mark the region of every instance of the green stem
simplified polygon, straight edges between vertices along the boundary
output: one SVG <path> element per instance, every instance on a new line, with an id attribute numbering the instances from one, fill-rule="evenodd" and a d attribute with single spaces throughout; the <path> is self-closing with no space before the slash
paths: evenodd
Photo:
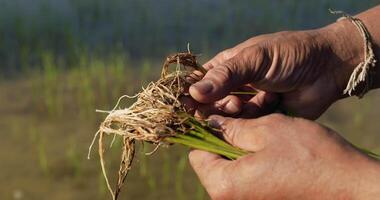
<path id="1" fill-rule="evenodd" d="M 228 144 L 216 137 L 209 137 L 209 136 L 204 134 L 200 132 L 194 131 L 196 130 L 192 130 L 187 133 L 187 135 L 191 136 L 190 135 L 200 139 L 201 140 L 205 141 L 216 146 L 218 146 L 229 150 L 236 151 L 240 150 Z"/>
<path id="2" fill-rule="evenodd" d="M 193 130 L 189 131 L 189 134 L 191 134 L 203 139 L 204 140 L 216 145 L 219 146 L 235 151 L 239 151 L 243 154 L 249 153 L 245 151 L 231 145 L 222 140 L 211 133 L 205 129 L 201 126 L 197 126 L 195 125 L 194 127 L 196 130 L 197 131 Z"/>
<path id="3" fill-rule="evenodd" d="M 230 146 L 225 147 L 211 143 L 207 141 L 200 139 L 196 137 L 194 137 L 188 134 L 178 134 L 177 137 L 188 140 L 194 142 L 200 142 L 209 146 L 211 146 L 215 148 L 230 152 L 232 153 L 242 155 L 240 156 L 247 154 L 247 152 L 243 152 L 241 151 L 236 147 L 234 147 L 228 144 Z"/>
<path id="4" fill-rule="evenodd" d="M 188 141 L 195 142 L 201 142 L 206 143 L 207 146 L 212 146 L 213 148 L 217 148 L 218 150 L 222 149 L 226 151 L 241 155 L 246 155 L 248 152 L 241 149 L 233 146 L 224 141 L 216 136 L 209 131 L 211 130 L 207 130 L 208 127 L 197 120 L 194 117 L 190 116 L 186 113 L 182 113 L 182 115 L 183 115 L 189 119 L 185 122 L 185 123 L 191 127 L 193 129 L 183 134 L 179 134 L 175 137 L 179 137 L 186 140 L 188 143 Z M 186 144 L 184 145 L 191 146 L 187 144 Z M 229 156 L 225 155 L 223 155 L 227 157 Z M 233 158 L 231 159 L 235 159 L 237 158 Z"/>
<path id="5" fill-rule="evenodd" d="M 179 143 L 190 147 L 199 149 L 215 153 L 222 155 L 231 159 L 236 159 L 241 156 L 246 154 L 249 152 L 244 151 L 225 142 L 217 137 L 206 129 L 204 125 L 194 118 L 188 115 L 189 119 L 186 123 L 196 130 L 190 130 L 186 135 L 182 134 L 178 134 L 178 136 L 174 138 L 166 138 L 169 140 L 176 140 L 172 143 Z M 375 159 L 380 160 L 380 155 L 359 146 L 352 144 L 356 148 L 363 153 Z M 284 114 L 290 116 L 295 116 L 287 112 L 282 109 Z M 235 94 L 239 93 L 240 94 L 249 94 L 244 92 L 234 92 Z"/>
<path id="6" fill-rule="evenodd" d="M 176 143 L 184 145 L 189 147 L 198 149 L 221 155 L 226 157 L 230 159 L 236 159 L 244 155 L 240 152 L 236 151 L 235 152 L 216 145 L 210 143 L 203 140 L 182 134 L 178 134 L 177 136 L 169 137 L 165 138 L 165 142 L 166 141 L 170 143 Z"/>

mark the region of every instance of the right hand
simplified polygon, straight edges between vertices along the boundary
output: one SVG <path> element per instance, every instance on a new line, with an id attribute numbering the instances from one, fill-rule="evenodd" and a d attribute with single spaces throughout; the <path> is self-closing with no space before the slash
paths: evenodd
<path id="1" fill-rule="evenodd" d="M 224 139 L 233 145 L 251 152 L 255 152 L 234 160 L 228 160 L 218 155 L 200 150 L 192 150 L 189 156 L 190 162 L 200 180 L 212 199 L 339 199 L 380 199 L 380 163 L 364 155 L 346 141 L 335 132 L 314 122 L 304 119 L 287 117 L 279 114 L 272 114 L 255 119 L 239 119 L 217 116 L 210 116 L 210 123 L 222 131 Z"/>
<path id="2" fill-rule="evenodd" d="M 340 22 L 322 29 L 306 31 L 282 32 L 254 37 L 230 49 L 223 51 L 204 65 L 208 71 L 201 80 L 192 85 L 189 90 L 191 97 L 200 103 L 198 110 L 206 116 L 214 113 L 207 111 L 218 109 L 230 114 L 240 113 L 240 117 L 250 118 L 257 117 L 258 113 L 273 112 L 275 102 L 280 102 L 276 106 L 297 116 L 313 119 L 318 117 L 334 102 L 343 97 L 342 93 L 353 69 L 360 60 L 361 47 L 360 34 L 347 35 L 351 28 L 356 31 L 352 24 L 341 24 L 346 22 Z M 245 102 L 239 95 L 229 95 L 231 91 L 238 91 L 242 86 L 260 90 L 259 94 Z"/>

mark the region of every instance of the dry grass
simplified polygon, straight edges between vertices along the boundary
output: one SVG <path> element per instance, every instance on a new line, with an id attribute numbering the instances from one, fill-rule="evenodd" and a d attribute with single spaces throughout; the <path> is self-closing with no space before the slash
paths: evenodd
<path id="1" fill-rule="evenodd" d="M 148 86 L 135 96 L 129 96 L 125 95 L 121 97 L 115 107 L 110 111 L 98 111 L 108 113 L 108 115 L 101 124 L 99 130 L 95 136 L 93 142 L 90 147 L 90 151 L 95 140 L 98 136 L 100 162 L 107 185 L 113 199 L 117 199 L 123 184 L 130 169 L 135 151 L 135 141 L 143 141 L 152 143 L 158 146 L 169 143 L 166 138 L 175 136 L 179 134 L 185 134 L 192 129 L 191 124 L 185 122 L 191 118 L 186 114 L 186 109 L 179 100 L 180 96 L 184 94 L 186 89 L 190 83 L 188 78 L 194 69 L 202 69 L 197 63 L 196 56 L 189 52 L 187 53 L 179 53 L 168 57 L 163 66 L 162 70 L 161 77 L 158 81 L 149 83 Z M 112 189 L 107 176 L 104 155 L 105 148 L 103 142 L 105 134 L 114 136 L 114 140 L 116 136 L 122 137 L 123 143 L 123 149 L 117 183 L 115 189 Z M 122 109 L 116 109 L 123 98 L 135 98 L 137 101 L 128 108 Z M 172 72 L 168 71 L 170 63 L 176 63 L 176 69 Z"/>

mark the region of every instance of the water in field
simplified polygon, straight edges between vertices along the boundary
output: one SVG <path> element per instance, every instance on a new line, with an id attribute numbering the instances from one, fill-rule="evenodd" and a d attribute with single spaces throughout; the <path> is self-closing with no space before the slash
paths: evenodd
<path id="1" fill-rule="evenodd" d="M 117 100 L 117 96 L 128 92 L 133 93 L 134 86 L 139 87 L 143 83 L 133 77 L 139 76 L 138 72 L 117 72 L 123 74 L 123 80 L 119 81 L 105 76 L 114 77 L 116 76 L 99 68 L 95 77 L 89 77 L 89 71 L 64 73 L 57 77 L 48 75 L 23 79 L 5 81 L 0 83 L 1 96 L 0 123 L 3 140 L 0 141 L 1 175 L 0 199 L 105 199 L 109 196 L 100 168 L 97 152 L 97 146 L 95 145 L 91 160 L 87 160 L 87 151 L 92 138 L 100 122 L 106 116 L 95 112 L 95 108 L 112 109 L 111 105 Z M 145 156 L 144 152 L 152 151 L 153 145 L 145 144 L 143 149 L 140 144 L 133 168 L 128 177 L 127 184 L 121 197 L 128 197 L 135 199 L 205 199 L 205 193 L 198 183 L 196 177 L 190 169 L 187 160 L 187 149 L 175 146 L 161 149 L 151 156 Z M 106 157 L 112 184 L 115 183 L 121 150 L 120 142 L 117 138 L 112 148 L 107 151 Z M 94 86 L 103 81 L 105 86 L 98 85 L 101 89 Z M 75 84 L 70 86 L 70 77 Z"/>
<path id="2" fill-rule="evenodd" d="M 361 11 L 380 2 L 371 0 L 361 1 L 300 1 L 295 0 L 279 1 L 234 1 L 220 0 L 202 1 L 156 1 L 82 0 L 78 1 L 64 0 L 37 0 L 32 3 L 25 0 L 0 0 L 0 189 L 0 199 L 31 200 L 51 199 L 58 200 L 93 199 L 110 199 L 102 174 L 95 145 L 91 160 L 87 160 L 87 151 L 93 136 L 105 115 L 101 113 L 96 113 L 95 109 L 110 110 L 120 95 L 127 94 L 132 95 L 142 87 L 159 76 L 161 63 L 167 54 L 185 50 L 188 41 L 196 53 L 203 53 L 200 58 L 202 63 L 211 58 L 214 53 L 231 46 L 253 35 L 287 29 L 315 28 L 334 21 L 335 17 L 328 14 L 327 8 L 331 7 L 352 12 Z M 143 153 L 153 150 L 153 146 L 146 144 L 139 146 L 136 159 L 120 199 L 180 199 L 194 200 L 209 199 L 189 165 L 187 157 L 188 149 L 178 146 L 162 148 L 149 157 Z M 339 102 L 330 109 L 319 121 L 339 132 L 351 142 L 380 153 L 380 126 L 377 122 L 380 116 L 380 91 L 371 93 L 362 100 L 352 98 Z M 112 184 L 116 182 L 115 178 L 118 169 L 120 153 L 120 141 L 116 140 L 115 144 L 106 153 L 106 162 Z M 120 106 L 126 106 L 131 102 L 125 101 Z"/>

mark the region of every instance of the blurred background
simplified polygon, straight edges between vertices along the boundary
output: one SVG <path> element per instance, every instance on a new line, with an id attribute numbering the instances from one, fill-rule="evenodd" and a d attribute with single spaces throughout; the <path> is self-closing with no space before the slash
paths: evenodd
<path id="1" fill-rule="evenodd" d="M 188 41 L 193 52 L 202 54 L 201 61 L 205 62 L 218 52 L 256 35 L 275 31 L 318 28 L 333 22 L 339 17 L 329 14 L 328 7 L 354 14 L 378 4 L 380 0 L 308 0 L 243 0 L 239 1 L 225 0 L 35 0 L 0 0 L 0 199 L 55 199 L 59 200 L 86 199 L 110 199 L 101 173 L 96 147 L 91 160 L 86 159 L 88 146 L 104 115 L 100 113 L 95 113 L 95 109 L 111 109 L 120 95 L 133 94 L 149 81 L 158 78 L 162 62 L 168 54 L 186 50 Z M 151 156 L 141 156 L 144 151 L 149 151 L 153 148 L 146 144 L 144 149 L 139 148 L 137 158 L 120 199 L 204 199 L 208 198 L 188 164 L 186 148 L 179 147 L 163 148 Z M 349 98 L 334 105 L 319 121 L 341 133 L 349 141 L 380 153 L 380 126 L 377 122 L 380 116 L 380 91 L 372 92 L 363 99 Z M 117 141 L 113 148 L 107 151 L 107 162 L 112 178 L 116 175 L 120 153 L 120 142 Z"/>

